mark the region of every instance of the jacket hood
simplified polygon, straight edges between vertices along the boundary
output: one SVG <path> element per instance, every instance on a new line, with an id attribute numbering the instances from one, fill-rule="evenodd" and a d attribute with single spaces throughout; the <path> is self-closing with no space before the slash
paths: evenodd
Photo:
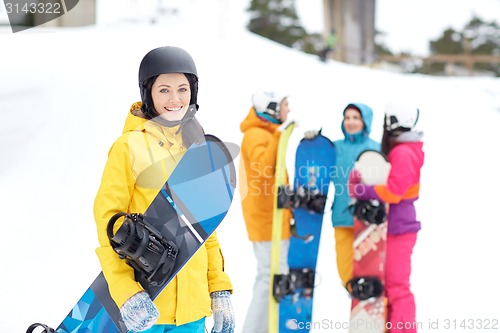
<path id="1" fill-rule="evenodd" d="M 256 114 L 256 110 L 252 107 L 249 112 L 245 119 L 240 123 L 240 129 L 243 133 L 247 131 L 248 129 L 256 127 L 262 128 L 272 133 L 276 131 L 276 130 L 279 126 L 279 124 L 275 124 L 267 120 L 260 117 Z"/>
<path id="2" fill-rule="evenodd" d="M 135 102 L 131 106 L 127 117 L 124 124 L 123 133 L 126 133 L 131 131 L 135 131 L 139 130 L 140 131 L 144 130 L 144 126 L 147 121 L 150 121 L 146 117 L 141 110 L 142 102 Z"/>
<path id="3" fill-rule="evenodd" d="M 368 106 L 362 103 L 349 103 L 343 111 L 343 115 L 347 109 L 353 107 L 359 110 L 364 124 L 364 129 L 359 133 L 351 134 L 347 133 L 344 127 L 344 121 L 341 122 L 341 129 L 346 139 L 351 139 L 351 141 L 359 136 L 364 137 L 368 137 L 371 131 L 372 122 L 373 118 L 373 113 L 372 109 Z"/>
<path id="4" fill-rule="evenodd" d="M 422 141 L 423 136 L 423 132 L 421 131 L 410 131 L 408 132 L 404 132 L 400 134 L 400 135 L 396 137 L 396 142 L 400 143 L 405 142 L 418 142 Z"/>

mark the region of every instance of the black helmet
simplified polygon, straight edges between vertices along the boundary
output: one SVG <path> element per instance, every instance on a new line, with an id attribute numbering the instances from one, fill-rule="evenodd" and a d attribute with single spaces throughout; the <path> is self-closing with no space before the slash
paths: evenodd
<path id="1" fill-rule="evenodd" d="M 198 78 L 195 64 L 190 54 L 183 49 L 171 46 L 165 46 L 156 48 L 150 51 L 145 55 L 140 64 L 138 78 L 142 103 L 142 111 L 150 117 L 154 119 L 158 115 L 153 106 L 151 95 L 151 88 L 158 75 L 172 73 L 184 73 L 189 81 L 191 93 L 191 97 L 190 104 L 194 107 L 190 107 L 190 111 L 185 116 L 185 118 L 193 117 L 197 109 Z M 174 126 L 178 122 L 171 122 L 168 126 Z"/>
<path id="2" fill-rule="evenodd" d="M 183 49 L 177 47 L 167 46 L 165 47 L 160 47 L 152 50 L 145 55 L 141 62 L 139 70 L 139 86 L 143 83 L 145 79 L 162 74 L 171 73 L 179 73 L 192 74 L 197 77 L 197 72 L 195 64 L 191 56 Z"/>

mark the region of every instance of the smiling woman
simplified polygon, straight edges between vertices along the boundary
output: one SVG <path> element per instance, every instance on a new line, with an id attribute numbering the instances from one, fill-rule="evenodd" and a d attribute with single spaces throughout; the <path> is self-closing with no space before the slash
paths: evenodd
<path id="1" fill-rule="evenodd" d="M 204 131 L 195 117 L 198 107 L 197 101 L 198 89 L 198 77 L 196 66 L 190 55 L 182 49 L 172 47 L 156 48 L 144 56 L 139 69 L 139 83 L 142 103 L 139 108 L 143 116 L 169 128 L 175 128 L 175 135 L 181 133 L 184 147 L 188 147 L 193 143 L 203 140 Z"/>
<path id="2" fill-rule="evenodd" d="M 112 299 L 120 310 L 120 315 L 128 330 L 136 332 L 146 331 L 150 333 L 167 332 L 204 332 L 205 317 L 214 314 L 215 333 L 234 333 L 234 320 L 230 297 L 232 286 L 228 276 L 224 271 L 223 259 L 217 235 L 213 233 L 166 286 L 157 295 L 153 301 L 141 282 L 141 272 L 117 255 L 111 246 L 106 233 L 108 222 L 118 212 L 129 214 L 146 212 L 158 193 L 158 187 L 148 187 L 140 180 L 150 176 L 161 188 L 191 145 L 204 139 L 203 129 L 194 116 L 197 110 L 198 74 L 193 59 L 185 50 L 175 47 L 159 47 L 145 54 L 139 68 L 139 85 L 142 101 L 134 103 L 130 109 L 122 135 L 117 139 L 110 150 L 94 205 L 94 212 L 100 246 L 96 250 Z M 163 211 L 158 213 L 160 217 L 168 220 Z M 127 248 L 132 248 L 128 242 Z"/>
<path id="3" fill-rule="evenodd" d="M 184 74 L 176 73 L 160 74 L 153 84 L 151 93 L 155 110 L 158 112 L 161 117 L 168 121 L 180 121 L 186 113 L 190 103 L 191 94 L 189 82 L 187 78 Z"/>

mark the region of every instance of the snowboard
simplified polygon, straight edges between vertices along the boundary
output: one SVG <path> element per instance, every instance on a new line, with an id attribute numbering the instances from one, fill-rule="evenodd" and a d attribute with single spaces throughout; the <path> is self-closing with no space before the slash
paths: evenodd
<path id="1" fill-rule="evenodd" d="M 289 274 L 289 289 L 287 293 L 280 301 L 280 333 L 289 332 L 309 332 L 311 326 L 317 258 L 320 240 L 324 209 L 336 156 L 333 144 L 328 138 L 320 134 L 312 140 L 302 139 L 297 148 L 295 157 L 294 188 L 294 199 L 292 231 L 288 256 Z"/>
<path id="2" fill-rule="evenodd" d="M 175 244 L 177 255 L 170 274 L 161 285 L 149 284 L 144 281 L 139 281 L 153 300 L 175 276 L 196 251 L 209 237 L 226 216 L 232 201 L 236 182 L 236 175 L 233 160 L 239 149 L 237 145 L 222 142 L 214 136 L 206 135 L 204 143 L 192 145 L 186 152 L 150 205 L 143 214 L 143 218 L 166 238 Z M 42 327 L 45 333 L 125 333 L 129 332 L 122 321 L 119 310 L 109 292 L 106 280 L 101 272 L 58 327 L 54 330 L 43 324 L 34 324 L 29 327 L 27 333 L 31 332 L 37 327 Z"/>
<path id="3" fill-rule="evenodd" d="M 268 322 L 269 333 L 278 333 L 279 317 L 279 305 L 278 301 L 274 296 L 274 283 L 273 283 L 275 276 L 280 275 L 280 258 L 282 234 L 283 208 L 278 207 L 279 188 L 285 185 L 287 172 L 286 169 L 286 156 L 289 140 L 295 126 L 295 125 L 292 121 L 282 132 L 279 140 L 277 154 L 275 173 L 275 187 L 273 213 L 272 236 L 271 264 L 270 269 L 269 311 Z"/>
<path id="4" fill-rule="evenodd" d="M 387 208 L 385 204 L 375 200 L 367 201 L 357 200 L 352 207 L 354 216 L 353 271 L 353 277 L 347 284 L 346 288 L 351 294 L 352 298 L 349 333 L 385 333 L 386 305 L 384 289 L 384 274 L 387 227 L 387 222 L 386 218 Z M 385 155 L 380 152 L 372 150 L 368 150 L 361 153 L 353 167 L 361 173 L 361 182 L 368 185 L 386 184 L 387 179 L 390 169 L 390 164 Z"/>

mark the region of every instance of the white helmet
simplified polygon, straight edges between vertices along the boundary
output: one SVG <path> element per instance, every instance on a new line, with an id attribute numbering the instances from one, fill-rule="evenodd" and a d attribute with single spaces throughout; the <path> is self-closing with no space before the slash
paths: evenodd
<path id="1" fill-rule="evenodd" d="M 391 102 L 386 105 L 385 114 L 385 126 L 386 130 L 390 132 L 398 130 L 399 131 L 409 131 L 417 124 L 419 116 L 419 110 L 418 108 L 408 104 L 402 104 Z"/>
<path id="2" fill-rule="evenodd" d="M 254 93 L 252 97 L 252 103 L 254 107 L 257 112 L 262 112 L 267 113 L 274 118 L 279 120 L 280 116 L 280 104 L 287 96 L 281 93 L 275 91 L 265 90 L 261 90 Z"/>

